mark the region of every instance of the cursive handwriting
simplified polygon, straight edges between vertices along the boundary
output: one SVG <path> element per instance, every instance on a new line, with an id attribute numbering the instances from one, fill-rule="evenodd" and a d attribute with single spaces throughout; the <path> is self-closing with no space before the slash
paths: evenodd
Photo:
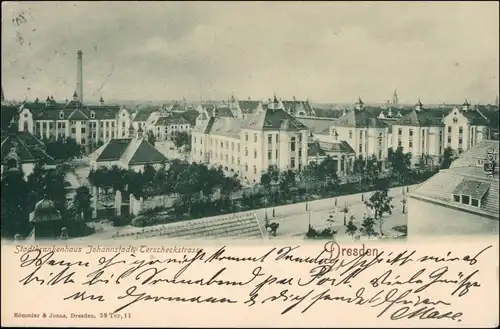
<path id="1" fill-rule="evenodd" d="M 94 263 L 81 260 L 65 260 L 62 254 L 52 250 L 43 253 L 40 249 L 31 249 L 19 256 L 19 264 L 24 273 L 18 283 L 23 287 L 65 285 L 77 288 L 62 299 L 67 302 L 106 304 L 110 300 L 121 301 L 114 313 L 147 302 L 167 302 L 201 304 L 241 304 L 251 308 L 272 304 L 280 305 L 282 316 L 294 312 L 306 313 L 319 304 L 332 302 L 349 304 L 376 310 L 376 318 L 386 317 L 392 320 L 414 319 L 462 321 L 463 312 L 453 308 L 453 302 L 482 287 L 479 264 L 483 256 L 490 250 L 491 245 L 468 255 L 453 255 L 450 251 L 443 256 L 417 254 L 418 250 L 404 250 L 386 253 L 382 250 L 375 253 L 362 252 L 352 257 L 346 257 L 337 251 L 341 248 L 331 242 L 312 254 L 304 252 L 300 245 L 270 248 L 257 254 L 233 254 L 230 248 L 223 246 L 212 252 L 202 249 L 184 254 L 161 253 L 160 257 L 142 258 L 141 254 L 116 252 L 99 257 Z M 167 285 L 185 285 L 193 288 L 190 295 L 161 294 L 169 290 Z M 121 286 L 116 289 L 105 289 L 103 293 L 90 292 L 93 286 L 98 288 L 110 285 Z M 224 287 L 223 296 L 216 296 L 208 286 Z M 430 290 L 439 292 L 440 299 L 431 299 L 429 294 Z M 110 291 L 117 291 L 118 295 L 112 297 Z M 136 249 L 120 247 L 119 251 Z"/>
<path id="2" fill-rule="evenodd" d="M 121 311 L 133 304 L 142 301 L 151 301 L 156 302 L 163 301 L 178 302 L 199 303 L 197 304 L 206 303 L 213 303 L 211 304 L 220 303 L 229 303 L 233 304 L 238 302 L 225 297 L 220 298 L 212 297 L 213 296 L 205 297 L 198 296 L 190 297 L 166 296 L 152 296 L 148 294 L 144 293 L 136 293 L 137 286 L 133 286 L 128 288 L 125 295 L 117 297 L 120 300 L 124 299 L 126 300 L 131 299 L 128 297 L 134 298 L 134 299 L 116 309 L 113 313 L 116 313 Z"/>

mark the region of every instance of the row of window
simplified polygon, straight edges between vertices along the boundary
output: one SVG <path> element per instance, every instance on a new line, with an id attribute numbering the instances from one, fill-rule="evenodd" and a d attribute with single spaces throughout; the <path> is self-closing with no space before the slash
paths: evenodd
<path id="1" fill-rule="evenodd" d="M 455 202 L 459 203 L 476 207 L 480 207 L 480 200 L 469 197 L 471 196 L 461 194 L 459 195 L 455 195 L 457 194 L 453 195 L 453 198 Z"/>

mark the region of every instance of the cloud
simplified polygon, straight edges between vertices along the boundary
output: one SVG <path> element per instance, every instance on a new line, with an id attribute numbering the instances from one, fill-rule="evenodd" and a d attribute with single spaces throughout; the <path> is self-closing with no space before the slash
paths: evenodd
<path id="1" fill-rule="evenodd" d="M 419 97 L 428 102 L 461 101 L 465 94 L 471 99 L 490 103 L 498 92 L 498 3 L 413 3 L 243 2 L 58 2 L 3 3 L 2 8 L 2 82 L 7 98 L 42 97 L 52 93 L 57 99 L 72 95 L 75 85 L 76 49 L 84 49 L 84 74 L 86 95 L 92 99 L 100 97 L 99 87 L 105 82 L 103 97 L 121 99 L 193 98 L 227 98 L 233 91 L 237 96 L 267 99 L 274 91 L 283 97 L 299 97 L 342 102 L 355 100 L 359 94 L 367 101 L 385 101 L 396 87 L 404 101 L 413 102 Z M 25 14 L 27 22 L 20 25 L 12 24 L 12 18 Z"/>

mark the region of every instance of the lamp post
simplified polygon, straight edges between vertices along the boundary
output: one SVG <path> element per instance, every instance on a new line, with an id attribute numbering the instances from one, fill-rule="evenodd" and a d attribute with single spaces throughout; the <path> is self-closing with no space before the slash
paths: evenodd
<path id="1" fill-rule="evenodd" d="M 311 226 L 311 210 L 309 206 L 308 211 L 308 231 Z"/>
<path id="2" fill-rule="evenodd" d="M 267 226 L 269 222 L 268 218 L 267 209 L 267 202 L 268 204 L 267 198 L 264 198 L 265 208 L 265 218 L 264 216 L 266 226 Z"/>

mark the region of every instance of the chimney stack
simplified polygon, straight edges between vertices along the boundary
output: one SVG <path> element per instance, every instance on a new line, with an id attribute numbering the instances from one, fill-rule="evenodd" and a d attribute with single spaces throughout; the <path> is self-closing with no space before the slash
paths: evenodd
<path id="1" fill-rule="evenodd" d="M 83 54 L 81 50 L 77 50 L 77 82 L 76 91 L 78 98 L 81 103 L 83 103 L 83 70 L 82 66 L 83 66 L 82 62 L 82 58 Z"/>

